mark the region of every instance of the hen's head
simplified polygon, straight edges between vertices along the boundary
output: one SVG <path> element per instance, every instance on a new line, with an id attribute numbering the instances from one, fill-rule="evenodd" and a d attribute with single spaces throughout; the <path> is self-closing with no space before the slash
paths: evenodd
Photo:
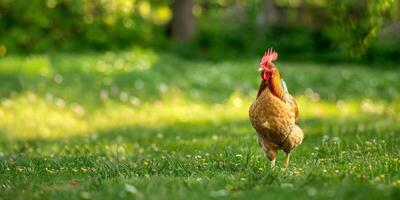
<path id="1" fill-rule="evenodd" d="M 269 48 L 267 52 L 266 51 L 260 62 L 259 72 L 260 70 L 261 74 L 262 80 L 269 81 L 273 74 L 275 73 L 276 69 L 274 63 L 273 65 L 273 61 L 276 61 L 278 58 L 278 54 L 271 48 Z"/>

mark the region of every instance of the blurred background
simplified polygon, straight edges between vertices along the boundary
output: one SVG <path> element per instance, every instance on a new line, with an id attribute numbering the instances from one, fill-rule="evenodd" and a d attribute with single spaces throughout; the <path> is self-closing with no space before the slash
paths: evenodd
<path id="1" fill-rule="evenodd" d="M 259 75 L 256 71 L 260 58 L 268 47 L 274 47 L 279 54 L 277 65 L 288 85 L 291 93 L 299 99 L 303 119 L 312 119 L 317 116 L 338 117 L 343 114 L 360 117 L 358 111 L 369 108 L 369 104 L 384 101 L 380 111 L 372 110 L 384 116 L 398 107 L 400 85 L 397 78 L 400 58 L 400 2 L 395 0 L 227 0 L 36 0 L 0 0 L 0 132 L 8 138 L 40 138 L 67 137 L 78 134 L 91 134 L 138 126 L 156 130 L 168 125 L 172 127 L 182 123 L 218 123 L 240 121 L 248 129 L 247 110 L 258 89 Z M 227 107 L 223 112 L 209 116 L 208 112 Z M 145 133 L 134 131 L 137 138 Z M 351 112 L 343 109 L 343 105 L 348 105 Z M 158 108 L 158 113 L 148 114 Z M 130 136 L 132 131 L 122 131 Z M 198 113 L 192 113 L 195 107 Z M 330 117 L 326 122 L 333 122 Z"/>
<path id="2" fill-rule="evenodd" d="M 400 145 L 400 0 L 125 0 L 0 0 L 0 199 L 126 199 L 135 197 L 142 199 L 202 199 L 224 197 L 263 197 L 267 194 L 281 199 L 297 197 L 306 199 L 323 198 L 395 199 L 400 193 Z M 275 64 L 299 106 L 301 127 L 306 135 L 304 141 L 290 160 L 295 164 L 290 170 L 269 171 L 269 165 L 256 141 L 256 135 L 248 119 L 248 108 L 256 97 L 261 77 L 257 71 L 261 57 L 270 46 L 280 54 Z"/>
<path id="3" fill-rule="evenodd" d="M 400 58 L 400 16 L 398 0 L 250 0 L 102 0 L 33 0 L 28 3 L 23 0 L 0 0 L 0 57 L 9 54 L 30 54 L 59 52 L 106 51 L 118 51 L 136 46 L 153 48 L 163 51 L 173 52 L 189 58 L 219 59 L 229 57 L 244 57 L 258 55 L 271 45 L 285 55 L 285 59 L 324 61 L 348 61 L 353 60 L 370 62 L 375 61 L 393 64 L 398 63 Z"/>

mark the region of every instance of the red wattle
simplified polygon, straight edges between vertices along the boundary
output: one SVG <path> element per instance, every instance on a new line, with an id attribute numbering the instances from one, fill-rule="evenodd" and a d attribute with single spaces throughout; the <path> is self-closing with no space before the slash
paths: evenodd
<path id="1" fill-rule="evenodd" d="M 263 72 L 262 77 L 264 80 L 268 81 L 270 78 L 270 73 L 266 72 Z"/>

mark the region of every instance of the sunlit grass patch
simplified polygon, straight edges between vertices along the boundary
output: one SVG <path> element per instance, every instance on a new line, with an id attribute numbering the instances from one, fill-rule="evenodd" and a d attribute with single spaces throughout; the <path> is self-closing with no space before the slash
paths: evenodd
<path id="1" fill-rule="evenodd" d="M 76 105 L 68 105 L 63 99 L 47 100 L 43 97 L 41 97 L 32 92 L 27 92 L 16 97 L 2 101 L 0 111 L 0 123 L 5 131 L 6 131 L 8 136 L 18 138 L 51 138 L 63 136 L 72 135 L 77 132 L 84 132 L 88 131 L 88 124 L 83 121 L 84 109 Z"/>
<path id="2" fill-rule="evenodd" d="M 0 65 L 0 75 L 2 76 L 13 75 L 18 74 L 16 75 L 36 76 L 40 75 L 41 76 L 48 76 L 52 73 L 52 69 L 48 56 L 38 55 L 30 55 L 32 56 L 23 57 L 25 58 L 14 56 L 8 56 L 4 58 L 1 58 Z"/>
<path id="3" fill-rule="evenodd" d="M 248 108 L 252 101 L 252 98 L 242 96 L 237 92 L 232 93 L 230 97 L 224 102 L 211 104 L 188 100 L 178 91 L 172 90 L 163 96 L 160 100 L 152 102 L 142 102 L 138 104 L 129 101 L 129 95 L 126 101 L 105 100 L 102 105 L 95 109 L 89 110 L 76 102 L 68 102 L 60 97 L 38 96 L 40 95 L 32 92 L 22 93 L 18 96 L 4 100 L 0 106 L 0 122 L 8 137 L 31 139 L 38 138 L 46 139 L 67 138 L 72 136 L 92 134 L 121 127 L 127 127 L 142 126 L 152 128 L 160 128 L 176 124 L 183 124 L 210 123 L 216 125 L 231 121 L 247 120 L 248 114 Z M 359 129 L 363 128 L 370 118 L 375 118 L 374 126 L 383 128 L 398 125 L 392 125 L 400 118 L 394 105 L 383 102 L 374 102 L 366 98 L 360 102 L 352 100 L 348 101 L 329 102 L 320 100 L 316 101 L 312 97 L 302 96 L 297 96 L 301 114 L 301 119 L 305 121 L 315 118 L 331 121 L 340 124 L 350 120 L 359 119 Z M 306 130 L 313 127 L 305 127 Z"/>
<path id="4" fill-rule="evenodd" d="M 57 65 L 57 69 L 56 69 L 59 73 L 63 73 L 80 72 L 92 74 L 92 75 L 99 74 L 106 76 L 109 75 L 114 75 L 122 73 L 127 73 L 135 71 L 148 70 L 160 59 L 152 50 L 148 49 L 135 48 L 131 50 L 124 52 L 108 52 L 101 54 L 84 55 L 64 54 L 53 56 L 51 61 Z"/>

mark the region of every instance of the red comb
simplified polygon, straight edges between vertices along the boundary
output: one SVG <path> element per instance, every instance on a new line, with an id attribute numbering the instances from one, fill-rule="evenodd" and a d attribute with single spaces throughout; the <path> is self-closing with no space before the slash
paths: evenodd
<path id="1" fill-rule="evenodd" d="M 272 62 L 277 60 L 278 58 L 278 54 L 271 48 L 269 48 L 262 58 L 260 62 L 260 66 L 266 67 L 267 63 L 272 63 Z"/>

